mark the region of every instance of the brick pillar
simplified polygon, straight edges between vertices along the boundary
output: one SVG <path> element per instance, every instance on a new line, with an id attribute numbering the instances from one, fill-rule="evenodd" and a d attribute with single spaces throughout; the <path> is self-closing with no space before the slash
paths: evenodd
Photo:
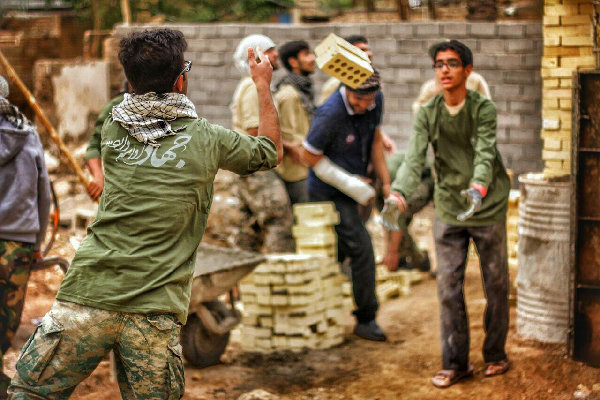
<path id="1" fill-rule="evenodd" d="M 545 0 L 545 4 L 543 24 L 544 52 L 541 73 L 543 81 L 542 98 L 542 116 L 543 120 L 541 136 L 543 140 L 542 158 L 545 163 L 544 176 L 551 178 L 570 174 L 571 162 L 571 133 L 572 77 L 574 72 L 581 69 L 594 69 L 594 64 L 591 17 L 592 13 L 592 2 L 577 0 Z"/>

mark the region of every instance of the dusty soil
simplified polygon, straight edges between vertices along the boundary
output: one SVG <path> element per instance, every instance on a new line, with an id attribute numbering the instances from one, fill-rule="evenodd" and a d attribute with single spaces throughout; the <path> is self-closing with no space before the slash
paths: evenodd
<path id="1" fill-rule="evenodd" d="M 244 353 L 234 337 L 222 359 L 224 364 L 204 369 L 186 366 L 186 394 L 184 398 L 189 400 L 236 399 L 242 394 L 260 388 L 284 400 L 316 399 L 321 400 L 347 399 L 356 400 L 499 399 L 521 400 L 571 399 L 579 383 L 590 387 L 600 381 L 600 371 L 570 359 L 563 345 L 546 345 L 520 338 L 515 329 L 516 312 L 511 306 L 511 324 L 507 347 L 512 367 L 507 374 L 494 378 L 484 378 L 481 351 L 483 339 L 483 315 L 485 304 L 477 261 L 472 259 L 468 268 L 465 290 L 471 327 L 471 361 L 475 366 L 475 376 L 446 390 L 435 389 L 430 383 L 430 378 L 440 366 L 439 320 L 435 279 L 429 279 L 413 287 L 411 295 L 382 303 L 377 319 L 388 335 L 389 341 L 385 343 L 373 343 L 351 336 L 352 319 L 348 316 L 346 341 L 336 348 L 320 351 L 307 350 L 299 354 L 280 354 L 267 356 Z M 59 271 L 48 270 L 34 273 L 30 280 L 23 320 L 15 345 L 19 349 L 34 328 L 34 319 L 42 316 L 50 307 L 62 276 Z M 116 399 L 120 397 L 116 383 L 110 382 L 108 361 L 103 361 L 95 372 L 79 386 L 72 398 L 84 400 Z M 430 222 L 431 209 L 415 221 L 420 242 L 431 242 Z M 68 239 L 68 233 L 63 231 L 54 253 L 68 257 L 72 256 L 73 249 Z M 17 352 L 11 349 L 5 358 L 6 372 L 13 375 Z"/>

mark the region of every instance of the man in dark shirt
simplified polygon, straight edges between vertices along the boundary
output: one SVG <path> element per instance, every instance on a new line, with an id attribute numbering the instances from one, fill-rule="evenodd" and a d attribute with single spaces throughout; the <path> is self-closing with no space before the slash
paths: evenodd
<path id="1" fill-rule="evenodd" d="M 340 215 L 341 223 L 335 227 L 338 238 L 338 260 L 343 261 L 347 256 L 350 260 L 354 299 L 357 309 L 353 312 L 357 319 L 355 334 L 368 340 L 385 341 L 386 337 L 375 321 L 378 304 L 375 294 L 375 262 L 371 239 L 359 215 L 358 204 L 368 204 L 375 197 L 375 191 L 368 183 L 366 178 L 368 165 L 371 160 L 379 177 L 383 183 L 383 190 L 386 198 L 390 189 L 390 178 L 385 161 L 382 138 L 379 128 L 383 111 L 383 98 L 380 88 L 379 73 L 376 71 L 367 81 L 355 89 L 343 86 L 335 93 L 316 111 L 312 125 L 307 137 L 303 144 L 302 158 L 310 167 L 308 183 L 310 201 L 333 201 Z"/>

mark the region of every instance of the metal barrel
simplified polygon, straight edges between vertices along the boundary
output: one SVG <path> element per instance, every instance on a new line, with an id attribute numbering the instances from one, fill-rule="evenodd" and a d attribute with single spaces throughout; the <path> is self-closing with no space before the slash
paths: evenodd
<path id="1" fill-rule="evenodd" d="M 570 214 L 570 184 L 566 182 L 550 182 L 540 174 L 527 174 L 520 177 L 521 196 L 519 212 L 519 226 L 517 292 L 517 332 L 525 338 L 551 343 L 566 343 L 568 335 L 569 315 L 569 288 Z"/>

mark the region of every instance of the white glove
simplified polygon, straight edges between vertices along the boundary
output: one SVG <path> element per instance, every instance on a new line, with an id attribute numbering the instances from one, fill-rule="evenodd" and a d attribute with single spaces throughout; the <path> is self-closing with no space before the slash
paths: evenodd
<path id="1" fill-rule="evenodd" d="M 313 168 L 315 175 L 323 181 L 335 187 L 345 194 L 352 198 L 362 205 L 366 205 L 370 199 L 374 198 L 376 193 L 373 187 L 359 178 L 355 175 L 351 174 L 335 164 L 328 158 L 324 156 L 321 159 Z"/>

